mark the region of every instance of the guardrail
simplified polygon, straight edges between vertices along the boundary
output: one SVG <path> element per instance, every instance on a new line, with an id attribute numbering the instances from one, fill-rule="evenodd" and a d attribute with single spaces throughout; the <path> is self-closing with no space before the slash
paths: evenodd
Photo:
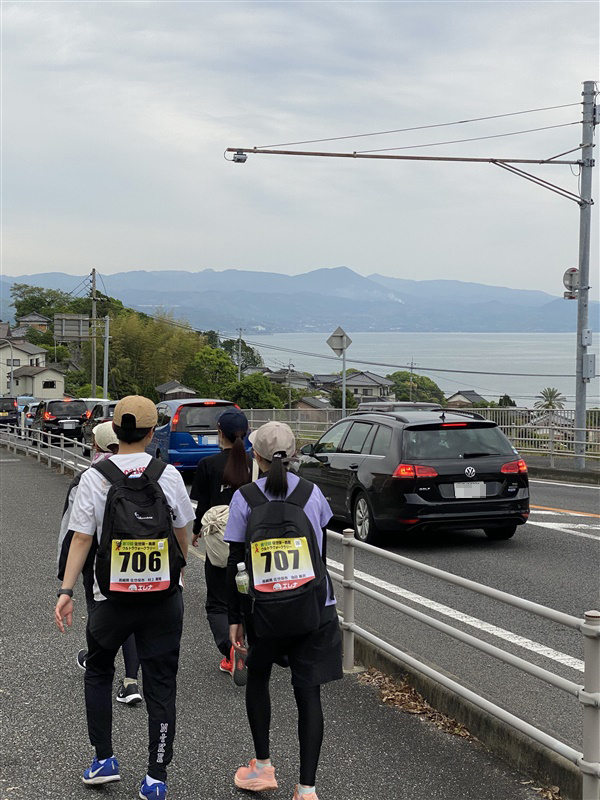
<path id="1" fill-rule="evenodd" d="M 15 453 L 19 451 L 36 456 L 38 463 L 45 461 L 49 467 L 56 465 L 60 468 L 60 471 L 63 475 L 67 467 L 78 473 L 90 467 L 91 459 L 85 452 L 80 441 L 68 437 L 63 434 L 51 434 L 36 430 L 8 425 L 10 426 L 0 426 L 0 442 Z"/>
<path id="2" fill-rule="evenodd" d="M 567 759 L 578 767 L 583 777 L 583 800 L 600 800 L 600 611 L 592 610 L 580 618 L 546 607 L 425 564 L 378 548 L 354 539 L 354 529 L 346 528 L 342 534 L 327 530 L 329 538 L 343 545 L 343 578 L 332 573 L 332 578 L 340 582 L 343 588 L 343 614 L 344 668 L 350 671 L 354 666 L 354 641 L 357 636 L 381 649 L 549 749 Z M 584 637 L 584 686 L 573 682 L 423 613 L 363 585 L 357 579 L 354 566 L 355 549 L 363 550 L 382 558 L 475 592 L 581 632 Z M 578 699 L 583 708 L 583 749 L 582 753 L 463 686 L 360 626 L 355 619 L 355 592 L 366 596 L 450 636 L 557 688 Z"/>
<path id="3" fill-rule="evenodd" d="M 523 455 L 547 455 L 553 468 L 557 458 L 574 455 L 575 442 L 578 438 L 585 442 L 585 457 L 600 462 L 600 427 L 592 426 L 582 429 L 574 427 L 574 411 L 545 411 L 534 409 L 497 408 L 477 408 L 473 409 L 446 409 L 447 412 L 458 411 L 473 411 L 496 423 Z M 319 439 L 325 431 L 342 418 L 341 409 L 250 409 L 245 411 L 252 429 L 273 420 L 283 422 L 290 425 L 300 443 L 314 442 Z M 596 415 L 595 419 L 600 419 L 600 410 L 587 413 Z"/>

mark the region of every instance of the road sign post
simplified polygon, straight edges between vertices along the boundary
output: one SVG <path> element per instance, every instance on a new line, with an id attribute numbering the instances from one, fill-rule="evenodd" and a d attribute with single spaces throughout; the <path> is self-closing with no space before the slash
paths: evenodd
<path id="1" fill-rule="evenodd" d="M 326 341 L 329 346 L 338 357 L 342 356 L 342 415 L 346 416 L 346 351 L 352 341 L 342 328 L 338 327 Z"/>

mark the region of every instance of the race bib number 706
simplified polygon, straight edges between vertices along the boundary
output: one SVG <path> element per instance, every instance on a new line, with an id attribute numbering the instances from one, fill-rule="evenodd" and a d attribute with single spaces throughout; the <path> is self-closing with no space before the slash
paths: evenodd
<path id="1" fill-rule="evenodd" d="M 315 577 L 307 539 L 303 536 L 298 538 L 268 539 L 253 542 L 251 546 L 252 567 L 255 590 L 272 593 L 296 588 L 314 579 Z"/>
<path id="2" fill-rule="evenodd" d="M 168 538 L 147 540 L 143 539 L 124 540 L 113 540 L 111 548 L 110 583 L 109 587 L 111 591 L 126 592 L 150 592 L 164 590 L 170 587 L 170 574 L 168 550 Z"/>

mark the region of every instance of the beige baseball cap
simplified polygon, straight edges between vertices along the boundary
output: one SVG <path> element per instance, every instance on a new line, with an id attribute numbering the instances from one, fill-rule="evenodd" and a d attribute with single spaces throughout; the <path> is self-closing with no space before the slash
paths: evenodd
<path id="1" fill-rule="evenodd" d="M 113 419 L 114 424 L 121 427 L 143 429 L 154 427 L 157 423 L 158 416 L 155 404 L 149 399 L 145 397 L 137 395 L 132 395 L 121 399 L 115 407 Z"/>
<path id="2" fill-rule="evenodd" d="M 256 453 L 268 461 L 272 461 L 276 453 L 285 453 L 285 460 L 293 457 L 296 451 L 296 441 L 293 433 L 290 427 L 284 423 L 273 421 L 262 426 L 250 434 L 249 439 Z"/>
<path id="3" fill-rule="evenodd" d="M 104 452 L 109 452 L 109 446 L 114 445 L 118 446 L 119 442 L 114 431 L 112 421 L 108 421 L 96 425 L 92 430 L 95 442 L 99 449 Z"/>

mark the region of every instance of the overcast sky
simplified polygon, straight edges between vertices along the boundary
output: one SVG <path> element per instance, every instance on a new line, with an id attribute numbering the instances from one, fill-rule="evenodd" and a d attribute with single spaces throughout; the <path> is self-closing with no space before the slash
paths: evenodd
<path id="1" fill-rule="evenodd" d="M 132 269 L 250 269 L 292 273 L 345 265 L 359 272 L 420 279 L 448 278 L 562 293 L 562 271 L 577 264 L 578 205 L 490 165 L 442 164 L 251 155 L 245 165 L 226 163 L 222 153 L 227 146 L 251 147 L 433 124 L 579 102 L 582 81 L 598 79 L 598 4 L 594 2 L 250 2 L 35 2 L 2 0 L 3 71 L 3 272 L 9 276 L 59 270 L 83 275 L 95 265 L 103 274 Z M 485 136 L 580 121 L 581 107 L 573 107 L 420 131 L 304 146 L 346 152 Z M 530 134 L 406 151 L 414 154 L 547 158 L 580 144 L 580 124 Z M 543 177 L 576 192 L 577 180 L 568 166 L 532 167 Z"/>

